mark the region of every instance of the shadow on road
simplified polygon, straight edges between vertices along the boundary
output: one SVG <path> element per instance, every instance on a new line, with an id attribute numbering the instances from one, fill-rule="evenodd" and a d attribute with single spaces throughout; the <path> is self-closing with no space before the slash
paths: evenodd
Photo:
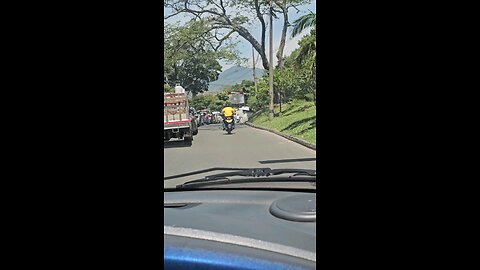
<path id="1" fill-rule="evenodd" d="M 220 124 L 211 124 L 209 125 L 203 125 L 199 127 L 199 132 L 206 131 L 213 131 L 221 129 L 221 128 Z"/>
<path id="2" fill-rule="evenodd" d="M 208 125 L 203 125 L 199 127 L 199 132 L 206 131 L 223 131 L 221 127 L 221 124 L 212 124 Z M 238 124 L 237 122 L 235 129 L 241 129 L 247 127 L 247 126 L 243 124 Z"/>
<path id="3" fill-rule="evenodd" d="M 286 159 L 274 160 L 270 160 L 258 161 L 259 163 L 264 164 L 279 163 L 296 162 L 303 162 L 312 161 L 316 161 L 316 158 L 298 158 L 296 159 Z"/>
<path id="4" fill-rule="evenodd" d="M 187 147 L 191 147 L 192 145 L 192 141 L 189 141 L 179 140 L 177 141 L 164 141 L 164 148 L 172 148 Z"/>

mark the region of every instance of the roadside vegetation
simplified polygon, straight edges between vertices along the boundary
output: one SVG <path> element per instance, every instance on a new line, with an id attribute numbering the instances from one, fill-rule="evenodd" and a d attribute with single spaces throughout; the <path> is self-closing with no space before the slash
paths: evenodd
<path id="1" fill-rule="evenodd" d="M 225 105 L 226 101 L 228 101 L 228 96 L 224 93 L 219 93 L 215 95 L 198 95 L 189 100 L 189 102 L 192 106 L 198 110 L 204 109 L 208 109 L 212 111 L 221 111 L 222 109 Z"/>
<path id="2" fill-rule="evenodd" d="M 268 119 L 269 98 L 268 91 L 268 73 L 258 81 L 256 85 L 252 82 L 248 81 L 244 81 L 240 84 L 233 87 L 234 91 L 241 91 L 245 93 L 246 103 L 256 113 L 249 121 L 253 124 L 275 130 L 288 135 L 302 139 L 312 144 L 316 144 L 316 94 L 317 90 L 316 79 L 316 38 L 315 15 L 313 12 L 300 18 L 294 22 L 294 28 L 291 35 L 297 34 L 307 27 L 312 27 L 310 34 L 303 37 L 299 42 L 299 47 L 289 56 L 285 59 L 283 67 L 277 66 L 274 70 L 274 117 L 272 121 Z"/>
<path id="3" fill-rule="evenodd" d="M 316 36 L 315 29 L 312 29 L 309 35 L 304 36 L 299 42 L 299 47 L 290 54 L 285 60 L 283 67 L 275 67 L 273 76 L 274 94 L 274 104 L 279 104 L 279 110 L 281 110 L 282 104 L 294 100 L 312 101 L 316 106 L 316 94 L 317 90 L 316 81 L 316 52 L 314 49 Z M 256 111 L 268 108 L 270 99 L 269 95 L 268 74 L 265 74 L 262 78 L 258 79 L 256 85 L 252 82 L 244 80 L 241 84 L 234 86 L 232 91 L 242 91 L 246 96 L 246 103 Z"/>
<path id="4" fill-rule="evenodd" d="M 282 112 L 279 109 L 279 105 L 276 105 L 274 110 L 275 116 L 271 122 L 268 118 L 268 110 L 265 109 L 256 113 L 249 121 L 251 123 L 255 125 L 267 128 L 292 136 L 306 141 L 312 144 L 316 144 L 316 112 L 314 103 L 310 101 L 298 100 L 294 100 L 283 105 Z"/>

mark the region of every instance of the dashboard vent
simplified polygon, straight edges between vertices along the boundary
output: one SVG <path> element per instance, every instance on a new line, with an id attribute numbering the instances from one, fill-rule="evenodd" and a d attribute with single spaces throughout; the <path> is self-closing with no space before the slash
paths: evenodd
<path id="1" fill-rule="evenodd" d="M 274 201 L 270 207 L 270 213 L 274 216 L 282 219 L 299 222 L 316 222 L 316 194 L 312 194 L 310 195 L 299 195 L 291 196 L 279 199 Z"/>

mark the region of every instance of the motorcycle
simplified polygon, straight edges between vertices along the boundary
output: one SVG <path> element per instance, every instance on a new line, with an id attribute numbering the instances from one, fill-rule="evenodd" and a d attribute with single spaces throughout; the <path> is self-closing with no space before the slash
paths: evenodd
<path id="1" fill-rule="evenodd" d="M 225 120 L 225 128 L 228 134 L 231 134 L 231 132 L 234 128 L 234 124 L 233 122 L 234 120 L 232 116 L 227 116 Z"/>
<path id="2" fill-rule="evenodd" d="M 214 123 L 213 119 L 213 115 L 211 114 L 207 114 L 206 117 L 206 123 L 208 124 L 212 124 Z"/>

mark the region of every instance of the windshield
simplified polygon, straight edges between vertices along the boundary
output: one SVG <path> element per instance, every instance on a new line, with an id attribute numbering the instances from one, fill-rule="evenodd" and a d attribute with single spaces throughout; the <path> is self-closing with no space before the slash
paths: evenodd
<path id="1" fill-rule="evenodd" d="M 303 169 L 309 172 L 316 169 L 316 105 L 317 101 L 316 70 L 316 2 L 307 0 L 283 1 L 217 1 L 165 0 L 164 5 L 164 124 L 164 188 L 175 188 L 182 184 L 235 169 Z M 223 169 L 172 178 L 168 177 L 217 167 Z M 244 172 L 237 175 L 229 175 L 228 179 L 256 177 Z M 266 175 L 271 179 L 284 176 L 282 170 L 280 174 Z M 293 175 L 303 171 L 287 171 Z M 271 186 L 272 182 L 264 182 L 265 187 Z"/>

